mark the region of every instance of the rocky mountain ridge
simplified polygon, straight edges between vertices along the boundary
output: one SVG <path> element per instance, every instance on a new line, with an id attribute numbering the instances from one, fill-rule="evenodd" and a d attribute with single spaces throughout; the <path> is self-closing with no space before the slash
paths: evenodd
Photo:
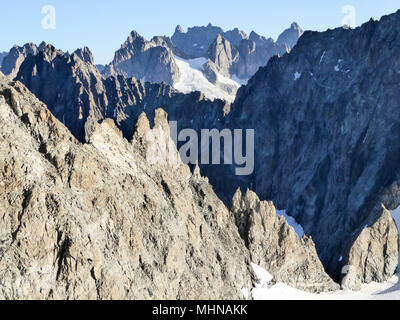
<path id="1" fill-rule="evenodd" d="M 28 43 L 23 46 L 19 46 L 15 45 L 7 54 L 3 56 L 2 61 L 0 65 L 2 73 L 13 78 L 17 75 L 20 66 L 24 60 L 29 54 L 36 55 L 47 45 L 43 42 L 38 46 L 32 43 Z"/>
<path id="2" fill-rule="evenodd" d="M 122 76 L 103 78 L 94 64 L 92 56 L 87 48 L 77 50 L 71 55 L 66 55 L 49 45 L 37 55 L 27 57 L 15 79 L 26 85 L 40 100 L 44 102 L 55 116 L 69 128 L 74 136 L 81 142 L 87 141 L 97 122 L 109 118 L 113 119 L 122 130 L 126 138 L 131 139 L 136 121 L 141 113 L 145 110 L 151 122 L 153 118 L 155 109 L 163 107 L 168 113 L 171 120 L 182 120 L 180 127 L 189 126 L 200 110 L 204 110 L 205 114 L 200 118 L 196 120 L 196 125 L 201 126 L 216 119 L 223 119 L 224 109 L 228 108 L 229 104 L 220 100 L 211 101 L 206 99 L 204 95 L 199 92 L 188 94 L 179 93 L 169 85 L 139 81 L 134 78 L 126 78 Z M 194 106 L 188 109 L 187 106 Z M 85 60 L 81 58 L 87 56 Z"/>
<path id="3" fill-rule="evenodd" d="M 20 83 L 0 75 L 0 150 L 2 161 L 0 165 L 0 205 L 3 216 L 0 233 L 0 298 L 7 299 L 244 299 L 256 280 L 250 266 L 250 253 L 239 233 L 234 216 L 217 197 L 207 179 L 201 176 L 198 167 L 193 173 L 182 162 L 156 164 L 147 162 L 148 151 L 162 152 L 147 139 L 148 135 L 166 141 L 172 152 L 178 152 L 169 135 L 167 115 L 161 108 L 155 111 L 153 128 L 144 113 L 139 116 L 131 142 L 126 140 L 110 118 L 96 125 L 86 144 L 79 143 L 64 125 L 53 116 L 49 110 Z M 295 270 L 284 269 L 290 283 L 314 292 L 338 289 L 327 275 L 321 276 L 323 269 L 320 263 L 313 268 L 310 263 L 318 259 L 315 250 L 310 252 L 310 259 L 299 265 L 306 272 L 305 283 L 297 280 Z M 284 220 L 278 222 L 286 232 L 282 233 L 267 224 L 269 238 L 255 229 L 251 232 L 266 244 L 278 238 L 288 247 L 301 251 L 303 244 Z M 258 219 L 258 213 L 265 219 L 274 219 L 273 205 L 268 203 L 268 216 L 252 206 L 252 216 Z M 278 265 L 273 274 L 282 274 L 280 259 L 285 259 L 285 255 L 275 258 Z M 259 262 L 266 265 L 273 263 L 272 258 L 260 255 Z M 272 242 L 270 246 L 281 253 L 280 245 Z M 324 280 L 313 285 L 316 276 Z M 245 210 L 242 205 L 233 210 Z"/>

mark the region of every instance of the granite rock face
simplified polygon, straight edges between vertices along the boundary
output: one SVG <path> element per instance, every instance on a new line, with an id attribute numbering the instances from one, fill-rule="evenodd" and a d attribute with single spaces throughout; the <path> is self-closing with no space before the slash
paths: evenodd
<path id="1" fill-rule="evenodd" d="M 226 92 L 231 95 L 235 95 L 240 85 L 235 82 L 230 80 L 233 76 L 232 69 L 232 65 L 238 60 L 239 56 L 238 50 L 227 40 L 220 35 L 218 35 L 215 41 L 211 45 L 207 53 L 208 61 L 203 65 L 205 75 L 209 81 Z"/>
<path id="2" fill-rule="evenodd" d="M 146 157 L 149 146 L 145 138 L 150 134 L 160 139 L 170 139 L 166 114 L 161 110 L 156 111 L 153 130 L 145 116 L 140 117 L 133 140 L 128 142 L 110 119 L 96 125 L 89 139 L 89 144 L 80 144 L 60 122 L 22 85 L 0 76 L 0 155 L 0 208 L 2 219 L 0 230 L 0 299 L 243 299 L 242 289 L 251 289 L 253 275 L 250 269 L 248 252 L 236 228 L 234 218 L 215 194 L 207 180 L 178 161 L 173 164 L 150 164 Z M 172 141 L 167 145 L 175 147 Z"/>
<path id="3" fill-rule="evenodd" d="M 383 282 L 392 276 L 395 272 L 398 265 L 398 256 L 399 252 L 398 245 L 398 241 L 399 235 L 397 227 L 389 211 L 383 206 L 381 216 L 373 225 L 363 229 L 354 242 L 351 247 L 344 262 L 342 285 L 343 289 L 360 290 L 361 283 L 379 282 Z"/>
<path id="4" fill-rule="evenodd" d="M 178 66 L 177 66 L 172 52 L 169 48 L 155 45 L 155 44 L 146 40 L 136 32 L 133 30 L 127 40 L 115 54 L 113 61 L 108 65 L 106 67 L 102 74 L 106 77 L 120 75 L 130 78 L 130 77 L 134 77 L 140 80 L 145 80 L 151 82 L 165 82 L 171 85 L 178 80 L 180 75 Z"/>
<path id="5" fill-rule="evenodd" d="M 251 261 L 267 270 L 274 276 L 274 280 L 278 282 L 282 282 L 299 289 L 311 292 L 315 292 L 334 291 L 339 289 L 339 285 L 333 282 L 325 272 L 324 268 L 319 259 L 312 239 L 307 237 L 300 239 L 293 228 L 287 223 L 286 219 L 277 215 L 276 210 L 272 202 L 261 202 L 254 192 L 248 191 L 244 196 L 239 189 L 234 197 L 232 211 L 236 219 L 239 231 L 247 246 L 250 252 Z"/>

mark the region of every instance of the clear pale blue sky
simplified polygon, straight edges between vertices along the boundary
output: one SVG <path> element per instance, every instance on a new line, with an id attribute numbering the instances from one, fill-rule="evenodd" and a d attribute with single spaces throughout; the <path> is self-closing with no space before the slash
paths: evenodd
<path id="1" fill-rule="evenodd" d="M 240 0 L 185 0 L 30 0 L 10 0 L 1 2 L 0 37 L 0 51 L 7 51 L 15 44 L 23 44 L 27 42 L 39 43 L 43 40 L 65 51 L 73 51 L 78 47 L 88 46 L 94 54 L 96 63 L 108 63 L 113 57 L 114 53 L 126 39 L 131 30 L 136 30 L 148 39 L 155 35 L 172 35 L 178 23 L 185 28 L 196 25 L 206 25 L 210 22 L 226 30 L 238 27 L 248 33 L 253 30 L 268 37 L 275 38 L 294 21 L 298 22 L 303 29 L 320 31 L 340 26 L 343 18 L 342 7 L 346 5 L 353 5 L 356 9 L 357 26 L 373 17 L 379 18 L 383 15 L 395 12 L 400 8 L 400 0 L 301 0 Z M 40 11 L 44 5 L 53 5 L 56 9 L 56 18 L 57 26 L 55 30 L 43 30 L 41 23 L 43 16 Z"/>

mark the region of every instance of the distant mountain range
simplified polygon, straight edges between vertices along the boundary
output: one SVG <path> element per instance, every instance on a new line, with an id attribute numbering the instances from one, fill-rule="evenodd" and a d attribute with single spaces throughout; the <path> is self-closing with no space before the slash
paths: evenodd
<path id="1" fill-rule="evenodd" d="M 164 36 L 156 36 L 149 42 L 133 30 L 126 41 L 116 53 L 113 60 L 102 73 L 106 77 L 113 75 L 122 75 L 152 82 L 165 82 L 183 92 L 198 90 L 203 92 L 210 98 L 220 98 L 232 101 L 241 83 L 245 83 L 262 66 L 266 65 L 269 59 L 275 55 L 282 55 L 293 48 L 303 33 L 302 29 L 294 22 L 289 29 L 285 30 L 275 43 L 271 38 L 267 39 L 253 32 L 248 36 L 237 28 L 233 30 L 225 32 L 220 28 L 210 24 L 205 27 L 192 27 L 186 32 L 178 25 L 172 38 Z"/>
<path id="2" fill-rule="evenodd" d="M 237 29 L 225 32 L 220 28 L 210 24 L 205 27 L 192 27 L 186 32 L 178 25 L 173 37 L 161 36 L 155 36 L 150 42 L 133 30 L 127 39 L 116 52 L 113 61 L 105 66 L 101 65 L 97 66 L 103 77 L 121 75 L 125 77 L 133 77 L 139 80 L 157 83 L 165 82 L 181 92 L 186 93 L 197 91 L 201 91 L 210 99 L 220 98 L 232 102 L 239 87 L 247 82 L 261 66 L 265 66 L 271 57 L 289 52 L 295 45 L 304 31 L 294 22 L 290 27 L 281 34 L 276 42 L 259 35 L 253 31 L 249 36 L 244 32 Z M 45 42 L 38 46 L 32 43 L 28 43 L 21 47 L 15 45 L 8 54 L 0 54 L 1 71 L 6 75 L 16 76 L 20 66 L 25 57 L 30 54 L 35 55 L 45 47 Z"/>

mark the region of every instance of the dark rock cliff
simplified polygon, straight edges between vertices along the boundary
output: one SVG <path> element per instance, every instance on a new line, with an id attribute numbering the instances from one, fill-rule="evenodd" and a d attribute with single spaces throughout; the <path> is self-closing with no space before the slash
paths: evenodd
<path id="1" fill-rule="evenodd" d="M 240 89 L 227 121 L 229 128 L 254 128 L 256 136 L 255 175 L 243 183 L 251 187 L 264 199 L 274 200 L 279 208 L 284 208 L 301 223 L 307 234 L 312 235 L 323 263 L 331 275 L 339 277 L 341 268 L 340 257 L 345 255 L 347 246 L 353 242 L 365 225 L 371 225 L 382 215 L 382 210 L 377 210 L 382 203 L 391 210 L 400 205 L 399 189 L 400 181 L 400 111 L 399 101 L 400 65 L 400 11 L 377 21 L 371 21 L 354 30 L 348 30 L 341 28 L 321 33 L 315 32 L 306 32 L 291 53 L 279 58 L 275 57 L 250 80 L 248 85 Z M 233 194 L 235 188 L 228 185 L 218 186 L 217 182 L 217 192 Z"/>

